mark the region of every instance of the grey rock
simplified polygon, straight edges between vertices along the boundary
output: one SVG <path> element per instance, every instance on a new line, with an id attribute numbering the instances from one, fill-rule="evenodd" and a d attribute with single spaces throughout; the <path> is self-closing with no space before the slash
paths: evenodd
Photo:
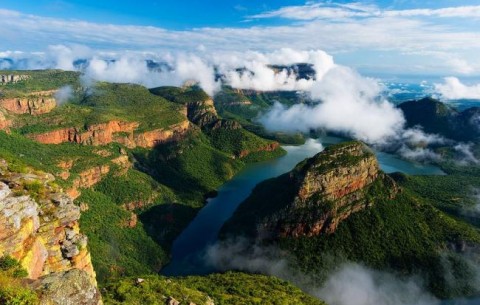
<path id="1" fill-rule="evenodd" d="M 40 305 L 102 305 L 101 296 L 96 286 L 91 281 L 90 276 L 85 272 L 77 269 L 73 269 L 65 272 L 53 273 L 41 278 L 31 284 L 32 288 L 36 290 L 40 297 Z"/>

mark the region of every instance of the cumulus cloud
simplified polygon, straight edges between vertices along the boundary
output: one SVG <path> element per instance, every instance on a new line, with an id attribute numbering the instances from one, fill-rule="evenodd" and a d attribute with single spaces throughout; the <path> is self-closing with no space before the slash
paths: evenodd
<path id="1" fill-rule="evenodd" d="M 472 150 L 473 146 L 473 144 L 469 143 L 459 143 L 453 147 L 461 155 L 459 163 L 464 165 L 473 164 L 479 164 L 480 162 L 473 152 Z"/>
<path id="2" fill-rule="evenodd" d="M 73 96 L 73 88 L 70 86 L 65 86 L 56 91 L 54 97 L 58 106 L 65 103 L 69 101 Z"/>
<path id="3" fill-rule="evenodd" d="M 382 88 L 376 80 L 363 77 L 356 72 L 346 67 L 340 66 L 334 66 L 313 84 L 310 90 L 312 99 L 321 101 L 313 105 L 298 104 L 288 108 L 278 103 L 274 105 L 273 109 L 259 119 L 268 129 L 280 131 L 305 131 L 322 128 L 346 134 L 370 143 L 380 143 L 386 141 L 389 137 L 393 137 L 402 129 L 404 122 L 403 114 L 390 103 L 381 97 Z"/>
<path id="4" fill-rule="evenodd" d="M 412 146 L 425 147 L 429 145 L 444 144 L 450 141 L 437 134 L 428 134 L 423 131 L 420 127 L 414 127 L 416 128 L 411 128 L 404 130 L 402 134 L 401 133 L 402 142 Z"/>
<path id="5" fill-rule="evenodd" d="M 80 20 L 69 20 L 57 18 L 50 18 L 0 9 L 0 23 L 2 44 L 9 48 L 23 51 L 36 50 L 48 44 L 86 44 L 90 47 L 113 51 L 124 50 L 152 51 L 193 52 L 200 50 L 208 54 L 217 50 L 245 52 L 250 49 L 269 51 L 279 49 L 285 46 L 294 46 L 301 49 L 321 49 L 331 52 L 341 52 L 352 64 L 362 63 L 363 68 L 366 60 L 363 54 L 365 50 L 381 52 L 387 56 L 374 56 L 371 64 L 377 69 L 396 69 L 404 72 L 408 69 L 425 72 L 437 72 L 439 64 L 443 65 L 448 59 L 439 62 L 437 58 L 412 56 L 404 56 L 403 52 L 423 50 L 431 52 L 441 50 L 448 54 L 459 53 L 449 65 L 444 65 L 442 72 L 449 73 L 461 70 L 468 72 L 472 67 L 476 70 L 480 65 L 477 55 L 480 48 L 477 30 L 468 24 L 459 23 L 454 28 L 446 21 L 429 22 L 426 18 L 416 18 L 410 13 L 385 13 L 374 6 L 357 3 L 333 5 L 325 14 L 331 14 L 333 18 L 319 18 L 299 23 L 283 24 L 279 26 L 265 25 L 238 28 L 232 27 L 210 27 L 179 31 L 169 30 L 157 27 L 97 23 Z M 429 14 L 433 16 L 460 15 L 463 10 L 463 16 L 473 9 L 460 7 Z M 299 15 L 310 15 L 319 10 L 308 6 L 300 7 Z M 351 18 L 351 15 L 368 15 L 360 18 Z M 425 15 L 425 11 L 417 11 L 417 15 Z M 337 18 L 344 15 L 340 23 Z"/>
<path id="6" fill-rule="evenodd" d="M 472 204 L 468 205 L 465 205 L 461 211 L 463 215 L 470 217 L 480 218 L 480 189 L 474 189 L 473 191 L 473 195 L 471 196 Z M 479 281 L 480 279 L 480 271 L 479 274 Z"/>
<path id="7" fill-rule="evenodd" d="M 47 63 L 49 59 L 50 60 L 55 63 L 55 68 L 65 70 L 74 70 L 74 64 L 75 60 L 89 57 L 92 53 L 91 49 L 83 45 L 73 44 L 69 46 L 63 45 L 52 45 L 48 47 L 47 56 Z"/>
<path id="8" fill-rule="evenodd" d="M 223 74 L 225 81 L 233 87 L 243 89 L 250 89 L 262 91 L 289 90 L 287 91 L 306 91 L 311 89 L 315 82 L 313 78 L 307 79 L 298 77 L 297 73 L 288 67 L 289 66 L 301 63 L 311 64 L 314 68 L 316 73 L 316 78 L 319 79 L 335 65 L 332 56 L 323 51 L 319 50 L 304 51 L 285 48 L 266 53 L 257 52 L 249 52 L 245 54 L 222 54 L 215 56 L 217 62 L 219 67 L 219 72 Z M 278 71 L 272 69 L 272 65 L 281 65 L 285 67 Z M 241 72 L 237 68 L 242 68 Z"/>
<path id="9" fill-rule="evenodd" d="M 441 156 L 429 148 L 419 147 L 411 147 L 406 145 L 402 145 L 400 149 L 396 152 L 404 158 L 410 160 L 418 162 L 424 162 L 439 161 L 442 159 Z"/>
<path id="10" fill-rule="evenodd" d="M 57 68 L 83 71 L 86 85 L 94 81 L 103 81 L 127 83 L 137 83 L 149 87 L 168 85 L 181 86 L 187 81 L 197 82 L 212 97 L 225 84 L 235 88 L 265 91 L 299 91 L 310 96 L 311 102 L 307 104 L 297 104 L 289 108 L 277 103 L 258 119 L 266 128 L 276 131 L 307 132 L 312 129 L 323 129 L 340 133 L 374 144 L 384 144 L 392 140 L 401 140 L 410 146 L 413 141 L 417 147 L 422 144 L 438 144 L 442 141 L 438 136 L 426 135 L 418 130 L 403 130 L 404 121 L 403 114 L 383 97 L 386 89 L 378 80 L 362 76 L 354 70 L 335 63 L 332 56 L 321 50 L 297 50 L 284 48 L 269 52 L 250 51 L 246 52 L 229 52 L 225 51 L 192 53 L 186 52 L 99 52 L 80 45 L 56 45 L 48 48 L 46 52 L 30 56 L 28 61 L 21 60 L 27 55 L 23 53 L 16 54 L 13 64 L 20 63 L 25 68 Z M 435 156 L 429 151 L 413 150 L 407 147 L 401 152 L 407 157 Z M 299 77 L 299 73 L 294 66 L 300 63 L 307 65 L 316 72 L 306 77 Z M 156 67 L 149 66 L 149 62 L 155 62 Z"/>
<path id="11" fill-rule="evenodd" d="M 462 83 L 458 78 L 454 77 L 444 77 L 444 83 L 438 83 L 434 84 L 435 90 L 440 94 L 442 98 L 449 100 L 462 99 L 480 99 L 480 84 L 469 86 Z"/>
<path id="12" fill-rule="evenodd" d="M 376 271 L 367 268 L 357 264 L 345 264 L 330 276 L 324 285 L 318 292 L 318 296 L 331 305 L 369 305 L 373 304 L 384 305 L 436 305 L 441 303 L 438 300 L 424 290 L 419 281 L 411 278 L 406 280 L 401 280 L 388 273 Z"/>
<path id="13" fill-rule="evenodd" d="M 395 147 L 393 150 L 402 157 L 408 160 L 422 163 L 437 162 L 443 159 L 440 155 L 433 150 L 432 151 L 431 146 L 447 144 L 449 145 L 454 143 L 454 142 L 436 134 L 427 134 L 419 126 L 401 130 L 398 135 L 385 145 L 390 150 Z"/>
<path id="14" fill-rule="evenodd" d="M 300 272 L 289 263 L 292 259 L 282 251 L 272 246 L 266 247 L 259 244 L 253 244 L 245 239 L 240 238 L 220 242 L 210 247 L 207 251 L 205 258 L 208 262 L 219 270 L 239 270 L 273 275 L 289 281 L 298 286 L 305 291 L 332 305 L 435 305 L 440 303 L 434 297 L 425 291 L 421 281 L 414 278 L 400 279 L 391 274 L 384 272 L 375 271 L 355 263 L 343 263 L 327 275 L 324 284 L 309 276 Z"/>

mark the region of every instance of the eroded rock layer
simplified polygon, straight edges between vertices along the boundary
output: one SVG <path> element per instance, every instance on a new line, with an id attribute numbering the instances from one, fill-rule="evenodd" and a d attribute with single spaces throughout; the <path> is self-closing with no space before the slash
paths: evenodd
<path id="1" fill-rule="evenodd" d="M 18 173 L 10 171 L 7 164 L 4 160 L 0 160 L 0 256 L 9 255 L 18 260 L 28 273 L 29 279 L 35 279 L 53 273 L 67 271 L 73 269 L 78 269 L 87 273 L 91 282 L 95 285 L 95 275 L 87 246 L 87 237 L 81 233 L 79 228 L 80 208 L 75 205 L 70 197 L 64 193 L 54 184 L 52 175 L 29 170 L 25 173 Z"/>
<path id="2" fill-rule="evenodd" d="M 271 217 L 265 224 L 263 229 L 274 232 L 278 235 L 284 237 L 314 236 L 323 233 L 333 233 L 341 221 L 347 218 L 353 213 L 360 211 L 375 203 L 367 196 L 370 188 L 376 183 L 389 184 L 389 192 L 388 196 L 393 197 L 398 190 L 393 180 L 380 171 L 378 162 L 375 156 L 368 147 L 358 142 L 352 142 L 329 149 L 302 163 L 290 174 L 290 178 L 297 191 L 292 203 L 276 216 Z"/>
<path id="3" fill-rule="evenodd" d="M 57 144 L 69 142 L 86 145 L 105 145 L 114 142 L 120 143 L 130 148 L 138 147 L 151 148 L 159 144 L 180 139 L 189 129 L 189 121 L 184 121 L 164 129 L 158 129 L 141 132 L 136 131 L 140 123 L 134 122 L 111 121 L 106 123 L 96 124 L 89 126 L 84 130 L 75 127 L 54 130 L 49 132 L 29 135 L 29 137 L 40 143 L 47 144 Z"/>
<path id="4" fill-rule="evenodd" d="M 394 181 L 380 170 L 375 156 L 366 145 L 359 142 L 349 142 L 330 147 L 313 157 L 302 162 L 291 172 L 260 184 L 246 201 L 241 205 L 232 218 L 225 226 L 223 232 L 236 232 L 238 227 L 242 228 L 244 234 L 268 238 L 315 236 L 322 234 L 330 234 L 336 231 L 339 224 L 353 213 L 360 211 L 374 204 L 376 200 L 387 199 L 392 199 L 399 190 Z"/>

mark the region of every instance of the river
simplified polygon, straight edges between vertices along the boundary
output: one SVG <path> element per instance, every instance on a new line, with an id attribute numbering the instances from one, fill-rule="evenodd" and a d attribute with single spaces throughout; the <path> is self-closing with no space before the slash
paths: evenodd
<path id="1" fill-rule="evenodd" d="M 203 256 L 205 249 L 216 241 L 218 233 L 225 221 L 229 219 L 242 201 L 248 197 L 256 185 L 264 180 L 278 176 L 291 170 L 301 161 L 312 156 L 321 151 L 327 146 L 344 140 L 334 137 L 324 137 L 317 140 L 310 139 L 302 146 L 283 146 L 288 153 L 280 158 L 270 161 L 253 164 L 248 166 L 219 188 L 217 197 L 209 199 L 206 205 L 189 225 L 175 241 L 172 248 L 172 261 L 162 270 L 162 274 L 171 276 L 203 274 L 216 271 L 204 263 Z M 439 175 L 444 174 L 439 168 L 432 165 L 421 165 L 402 160 L 391 154 L 376 152 L 382 170 L 389 173 L 398 171 L 414 175 Z"/>

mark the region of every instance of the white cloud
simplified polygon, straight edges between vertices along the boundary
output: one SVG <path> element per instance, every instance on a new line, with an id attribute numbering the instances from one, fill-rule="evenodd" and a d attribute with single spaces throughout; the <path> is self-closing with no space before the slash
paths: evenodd
<path id="1" fill-rule="evenodd" d="M 369 305 L 373 304 L 382 305 L 432 305 L 441 304 L 438 300 L 424 290 L 417 280 L 411 279 L 401 280 L 388 273 L 380 272 L 372 270 L 357 264 L 345 264 L 330 276 L 318 294 L 325 302 L 331 305 Z"/>
<path id="2" fill-rule="evenodd" d="M 435 90 L 440 94 L 442 98 L 449 100 L 462 99 L 480 99 L 480 84 L 469 86 L 462 83 L 458 78 L 454 77 L 444 77 L 444 83 L 440 84 L 438 83 L 434 84 Z"/>
<path id="3" fill-rule="evenodd" d="M 445 18 L 451 17 L 468 18 L 480 18 L 480 6 L 465 6 L 451 7 L 436 9 L 422 9 L 400 10 L 390 10 L 383 12 L 383 15 L 388 16 L 409 16 L 407 17 L 416 16 L 431 16 Z"/>
<path id="4" fill-rule="evenodd" d="M 225 74 L 225 79 L 232 87 L 243 89 L 251 89 L 263 91 L 285 90 L 292 91 L 309 91 L 316 81 L 312 79 L 297 79 L 297 75 L 291 71 L 284 69 L 277 71 L 272 70 L 269 65 L 282 65 L 287 66 L 300 63 L 312 64 L 316 72 L 316 78 L 319 79 L 335 65 L 332 57 L 323 51 L 319 50 L 303 51 L 284 48 L 269 53 L 249 52 L 246 54 L 237 54 L 233 56 L 226 54 L 214 57 L 219 64 L 219 72 Z M 236 69 L 244 68 L 247 70 L 240 74 Z"/>
<path id="5" fill-rule="evenodd" d="M 440 155 L 434 152 L 432 149 L 423 147 L 411 147 L 406 145 L 402 145 L 402 147 L 396 152 L 399 154 L 404 158 L 410 160 L 418 162 L 426 162 L 439 161 L 442 159 Z"/>
<path id="6" fill-rule="evenodd" d="M 273 109 L 259 119 L 268 129 L 282 131 L 305 131 L 322 128 L 346 134 L 370 143 L 384 143 L 388 138 L 396 136 L 403 127 L 404 121 L 402 113 L 391 104 L 380 97 L 382 88 L 376 80 L 363 77 L 347 67 L 335 66 L 328 71 L 323 77 L 312 86 L 311 91 L 312 98 L 321 101 L 314 106 L 298 104 L 288 108 L 278 103 L 274 105 Z"/>
<path id="7" fill-rule="evenodd" d="M 448 141 L 440 135 L 434 134 L 427 134 L 417 127 L 418 128 L 411 128 L 404 131 L 401 135 L 402 142 L 404 142 L 410 146 L 425 147 L 429 145 L 436 144 L 444 144 Z"/>
<path id="8" fill-rule="evenodd" d="M 155 27 L 93 23 L 84 21 L 42 17 L 4 10 L 0 10 L 0 23 L 2 44 L 12 50 L 44 50 L 46 45 L 73 44 L 84 44 L 97 50 L 112 51 L 156 51 L 216 53 L 223 51 L 244 53 L 252 49 L 271 52 L 290 46 L 300 49 L 321 49 L 331 53 L 340 52 L 351 59 L 350 61 L 360 66 L 363 62 L 355 59 L 362 51 L 391 52 L 397 55 L 388 59 L 381 57 L 376 58 L 374 64 L 376 68 L 385 67 L 437 73 L 439 62 L 444 73 L 477 73 L 480 66 L 477 54 L 480 50 L 479 31 L 473 27 L 463 26 L 440 21 L 432 22 L 425 18 L 416 18 L 409 16 L 377 14 L 378 8 L 357 3 L 352 4 L 336 4 L 331 9 L 352 14 L 370 14 L 371 16 L 359 18 L 320 19 L 278 26 L 254 26 L 243 28 L 226 27 L 220 28 L 207 27 L 180 31 L 176 31 Z M 413 56 L 400 59 L 401 52 L 440 51 L 456 55 L 453 59 L 439 61 L 434 58 Z M 454 14 L 448 11 L 441 14 Z M 415 60 L 422 63 L 416 65 Z"/>
<path id="9" fill-rule="evenodd" d="M 458 143 L 458 144 L 454 146 L 454 148 L 457 152 L 461 154 L 460 158 L 459 163 L 463 165 L 475 164 L 479 164 L 480 162 L 475 155 L 472 150 L 473 146 L 473 144 L 463 143 Z"/>
<path id="10" fill-rule="evenodd" d="M 332 2 L 321 2 L 319 3 L 308 3 L 304 5 L 296 6 L 286 6 L 279 9 L 251 16 L 249 18 L 255 19 L 272 18 L 276 17 L 281 18 L 299 20 L 309 20 L 323 18 L 336 19 L 340 18 L 391 17 L 439 17 L 443 18 L 448 17 L 480 18 L 480 6 L 467 6 L 449 7 L 437 9 L 419 9 L 397 10 L 384 10 L 374 5 L 368 5 L 360 3 L 348 4 L 343 4 Z"/>
<path id="11" fill-rule="evenodd" d="M 372 16 L 377 9 L 375 7 L 358 5 L 354 6 L 347 6 L 345 5 L 341 6 L 337 4 L 314 3 L 298 6 L 287 6 L 279 9 L 251 16 L 248 18 L 255 19 L 272 18 L 276 17 L 299 20 L 310 20 L 320 18 L 340 18 L 363 17 Z"/>
<path id="12" fill-rule="evenodd" d="M 69 46 L 57 45 L 48 48 L 48 52 L 34 55 L 25 63 L 20 60 L 28 69 L 33 67 L 75 69 L 73 61 L 80 59 L 87 60 L 81 68 L 87 79 L 114 82 L 138 83 L 148 87 L 152 87 L 168 85 L 181 86 L 187 81 L 196 81 L 212 97 L 222 84 L 216 79 L 217 73 L 224 76 L 223 81 L 235 88 L 269 91 L 278 90 L 306 92 L 312 98 L 313 104 L 297 104 L 289 108 L 278 103 L 258 120 L 268 129 L 279 131 L 297 131 L 306 132 L 312 129 L 324 129 L 345 134 L 372 144 L 390 144 L 391 140 L 409 145 L 400 152 L 406 157 L 411 158 L 436 157 L 433 153 L 420 149 L 431 144 L 440 144 L 444 139 L 434 135 L 426 135 L 419 129 L 403 130 L 404 120 L 402 113 L 383 97 L 384 87 L 375 79 L 363 77 L 352 69 L 336 64 L 332 56 L 321 50 L 302 51 L 284 48 L 270 52 L 249 51 L 245 52 L 234 52 L 224 51 L 195 53 L 181 52 L 100 52 L 78 45 Z M 289 66 L 298 63 L 310 64 L 316 72 L 315 79 L 297 79 L 296 71 L 284 69 L 279 71 L 272 70 L 271 65 Z M 153 60 L 169 65 L 169 69 L 149 69 L 145 60 Z M 412 146 L 421 148 L 410 149 Z"/>
<path id="13" fill-rule="evenodd" d="M 70 86 L 65 86 L 57 90 L 57 91 L 54 96 L 56 101 L 57 105 L 60 105 L 65 103 L 69 101 L 73 96 L 73 88 Z"/>
<path id="14" fill-rule="evenodd" d="M 421 282 L 415 278 L 407 278 L 401 279 L 389 273 L 376 271 L 354 263 L 338 263 L 338 267 L 328 275 L 325 282 L 321 283 L 306 274 L 300 272 L 290 264 L 293 260 L 286 252 L 273 247 L 265 247 L 245 239 L 239 238 L 234 240 L 228 240 L 217 243 L 206 250 L 205 261 L 219 270 L 238 270 L 273 275 L 293 283 L 312 295 L 333 305 L 436 305 L 440 302 L 425 290 Z"/>
<path id="15" fill-rule="evenodd" d="M 55 68 L 66 70 L 74 70 L 73 64 L 75 60 L 85 58 L 91 56 L 92 52 L 87 46 L 74 44 L 67 47 L 67 46 L 61 44 L 59 45 L 53 45 L 49 46 L 47 54 L 50 60 L 55 61 Z"/>

